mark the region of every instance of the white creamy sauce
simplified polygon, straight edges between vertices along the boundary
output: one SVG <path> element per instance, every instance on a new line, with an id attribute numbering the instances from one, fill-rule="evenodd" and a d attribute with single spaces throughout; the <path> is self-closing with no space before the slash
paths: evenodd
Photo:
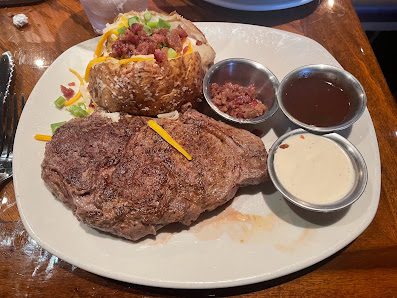
<path id="1" fill-rule="evenodd" d="M 292 136 L 286 139 L 281 146 L 275 153 L 274 160 L 275 171 L 278 178 L 284 187 L 292 194 L 302 200 L 310 203 L 321 204 L 328 204 L 336 201 L 344 197 L 353 187 L 355 180 L 355 172 L 351 160 L 339 145 L 330 139 L 312 134 L 305 133 Z M 283 149 L 282 147 L 288 147 Z"/>

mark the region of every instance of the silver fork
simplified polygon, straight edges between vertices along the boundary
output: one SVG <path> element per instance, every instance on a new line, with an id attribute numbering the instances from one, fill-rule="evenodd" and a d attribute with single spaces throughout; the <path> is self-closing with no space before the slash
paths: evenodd
<path id="1" fill-rule="evenodd" d="M 18 97 L 15 92 L 12 96 L 5 98 L 3 103 L 0 102 L 0 122 L 1 120 L 0 129 L 0 184 L 5 180 L 12 177 L 13 173 L 12 169 L 13 153 L 13 147 L 14 139 L 19 119 L 18 114 Z M 22 93 L 20 102 L 21 108 L 21 112 L 25 104 L 25 97 Z M 0 94 L 0 98 L 2 98 L 2 94 Z"/>

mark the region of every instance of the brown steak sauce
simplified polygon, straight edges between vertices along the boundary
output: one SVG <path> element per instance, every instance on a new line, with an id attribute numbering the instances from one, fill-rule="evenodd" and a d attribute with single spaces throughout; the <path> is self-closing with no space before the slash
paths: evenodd
<path id="1" fill-rule="evenodd" d="M 319 77 L 312 76 L 310 77 L 303 77 L 292 80 L 290 84 L 286 87 L 283 95 L 284 97 L 283 103 L 286 110 L 294 117 L 298 120 L 304 123 L 321 127 L 324 127 L 337 125 L 343 122 L 349 111 L 351 102 L 349 97 L 343 89 Z"/>

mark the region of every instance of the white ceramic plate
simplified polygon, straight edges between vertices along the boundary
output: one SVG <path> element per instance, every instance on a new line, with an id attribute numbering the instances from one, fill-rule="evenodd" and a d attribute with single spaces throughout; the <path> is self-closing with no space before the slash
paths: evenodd
<path id="1" fill-rule="evenodd" d="M 57 111 L 52 102 L 60 95 L 60 85 L 77 80 L 68 70 L 69 66 L 83 74 L 88 61 L 92 58 L 98 38 L 77 45 L 64 52 L 45 72 L 30 95 L 20 121 L 16 137 L 14 155 L 14 181 L 17 203 L 22 220 L 31 237 L 45 249 L 62 259 L 85 270 L 104 276 L 123 281 L 153 286 L 183 288 L 210 288 L 236 286 L 273 279 L 304 268 L 322 260 L 336 252 L 354 240 L 371 222 L 376 212 L 380 193 L 380 161 L 376 137 L 370 116 L 367 110 L 351 129 L 342 132 L 361 152 L 367 164 L 369 175 L 368 184 L 362 197 L 349 208 L 341 212 L 328 215 L 306 212 L 288 204 L 269 182 L 256 187 L 242 189 L 232 203 L 200 218 L 199 222 L 189 229 L 182 229 L 178 226 L 166 228 L 155 238 L 150 238 L 136 243 L 101 233 L 78 222 L 70 210 L 53 197 L 40 177 L 41 170 L 40 165 L 43 158 L 45 143 L 32 139 L 36 133 L 50 134 L 50 124 L 69 119 L 68 111 Z M 198 27 L 204 32 L 217 53 L 217 61 L 231 57 L 240 57 L 256 60 L 272 70 L 280 80 L 292 69 L 306 64 L 321 63 L 341 66 L 326 50 L 313 40 L 283 31 L 257 26 L 223 23 L 197 23 Z M 265 133 L 263 140 L 268 149 L 279 136 L 292 128 L 290 122 L 278 111 L 270 120 L 261 126 Z"/>
<path id="2" fill-rule="evenodd" d="M 228 8 L 240 10 L 255 11 L 267 11 L 285 9 L 298 6 L 309 3 L 314 0 L 204 0 L 204 1 L 220 6 Z"/>

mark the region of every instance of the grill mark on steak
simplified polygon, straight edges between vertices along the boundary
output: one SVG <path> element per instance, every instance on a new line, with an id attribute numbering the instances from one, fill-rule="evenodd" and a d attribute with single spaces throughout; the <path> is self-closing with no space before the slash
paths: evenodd
<path id="1" fill-rule="evenodd" d="M 250 133 L 216 121 L 192 109 L 188 109 L 180 115 L 179 120 L 155 119 L 194 159 L 190 162 L 164 140 L 147 125 L 148 117 L 121 117 L 117 123 L 97 113 L 84 118 L 75 118 L 57 129 L 51 141 L 47 143 L 42 168 L 42 177 L 53 193 L 70 208 L 78 219 L 84 223 L 101 230 L 130 239 L 136 240 L 150 234 L 155 235 L 157 230 L 170 223 L 177 222 L 189 225 L 203 212 L 212 210 L 233 198 L 238 188 L 244 185 L 261 183 L 267 176 L 266 166 L 267 156 L 262 140 Z"/>

